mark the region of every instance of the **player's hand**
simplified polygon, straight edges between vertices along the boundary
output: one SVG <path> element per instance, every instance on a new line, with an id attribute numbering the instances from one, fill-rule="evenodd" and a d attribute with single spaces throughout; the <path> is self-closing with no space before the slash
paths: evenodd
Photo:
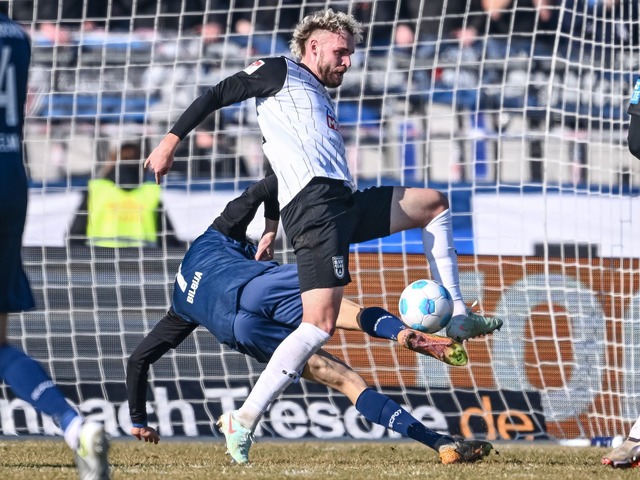
<path id="1" fill-rule="evenodd" d="M 131 434 L 139 440 L 144 440 L 145 442 L 149 442 L 155 444 L 159 442 L 160 438 L 159 434 L 155 430 L 154 428 L 146 426 L 141 428 L 137 427 L 131 427 Z"/>
<path id="2" fill-rule="evenodd" d="M 273 246 L 275 242 L 276 234 L 275 232 L 265 232 L 260 240 L 258 244 L 256 253 L 255 258 L 257 260 L 265 261 L 273 259 L 274 251 Z"/>
<path id="3" fill-rule="evenodd" d="M 159 184 L 162 176 L 167 174 L 171 168 L 174 160 L 174 154 L 180 140 L 176 135 L 169 133 L 163 139 L 160 143 L 151 153 L 144 163 L 144 168 L 151 168 L 155 174 L 156 183 Z"/>

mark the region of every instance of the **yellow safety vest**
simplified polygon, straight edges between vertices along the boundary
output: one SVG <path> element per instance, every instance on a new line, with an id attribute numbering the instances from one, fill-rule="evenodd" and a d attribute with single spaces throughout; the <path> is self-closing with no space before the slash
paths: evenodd
<path id="1" fill-rule="evenodd" d="M 157 230 L 156 219 L 157 210 L 160 203 L 161 190 L 158 185 L 151 183 L 145 183 L 132 190 L 124 190 L 107 179 L 95 179 L 88 182 L 88 208 L 87 239 L 90 244 L 103 247 L 135 247 L 149 245 L 156 245 Z"/>

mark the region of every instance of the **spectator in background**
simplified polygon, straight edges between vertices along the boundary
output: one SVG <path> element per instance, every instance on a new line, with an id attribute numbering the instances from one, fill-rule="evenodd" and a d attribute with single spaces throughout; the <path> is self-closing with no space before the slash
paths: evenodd
<path id="1" fill-rule="evenodd" d="M 505 45 L 508 40 L 512 49 L 523 50 L 527 53 L 541 50 L 548 54 L 557 34 L 558 20 L 558 0 L 481 0 L 483 9 L 487 14 L 488 25 L 486 29 L 492 39 L 499 38 Z"/>
<path id="2" fill-rule="evenodd" d="M 119 149 L 112 150 L 110 157 L 96 179 L 90 180 L 81 204 L 69 232 L 68 241 L 70 245 L 93 245 L 101 247 L 119 248 L 128 247 L 159 246 L 184 248 L 185 244 L 176 238 L 172 224 L 162 208 L 160 187 L 153 182 L 144 180 L 141 163 L 141 143 L 136 141 L 123 143 Z"/>
<path id="3" fill-rule="evenodd" d="M 193 36 L 201 37 L 206 42 L 217 42 L 221 36 L 225 34 L 229 5 L 227 0 L 183 0 L 179 1 L 165 0 L 112 0 L 108 2 L 97 0 L 89 0 L 88 2 L 97 17 L 104 19 L 103 24 L 106 30 L 122 32 L 135 31 L 148 31 L 177 32 L 183 35 L 193 32 Z"/>
<path id="4" fill-rule="evenodd" d="M 637 2 L 629 2 L 618 0 L 565 0 L 561 24 L 562 32 L 566 34 L 561 37 L 561 47 L 566 58 L 580 59 L 586 54 L 592 53 L 596 55 L 607 54 L 614 45 L 627 45 L 637 40 L 640 26 L 638 21 L 639 9 Z"/>
<path id="5" fill-rule="evenodd" d="M 393 33 L 395 20 L 397 16 L 398 4 L 398 0 L 363 0 L 355 2 L 351 2 L 343 8 L 343 2 L 335 2 L 334 9 L 342 11 L 352 14 L 363 26 L 363 43 L 370 54 L 387 53 L 389 47 L 393 45 L 394 41 Z"/>
<path id="6" fill-rule="evenodd" d="M 506 82 L 510 87 L 506 93 L 501 91 L 499 95 L 485 97 L 485 104 L 494 111 L 509 109 L 528 109 L 527 120 L 529 130 L 538 131 L 546 120 L 546 114 L 543 108 L 538 108 L 537 99 L 540 95 L 535 84 L 531 80 L 531 76 L 537 73 L 541 75 L 548 71 L 549 66 L 547 60 L 551 58 L 558 29 L 558 8 L 559 0 L 482 0 L 482 6 L 486 14 L 486 29 L 488 36 L 484 58 L 490 60 L 486 63 L 484 83 L 502 85 Z M 531 181 L 540 182 L 543 178 L 543 145 L 541 139 L 533 137 L 529 142 L 530 172 Z M 494 114 L 494 124 L 502 123 L 501 128 L 506 128 L 505 116 L 500 120 Z M 545 83 L 538 80 L 539 85 Z"/>
<path id="7" fill-rule="evenodd" d="M 400 0 L 399 18 L 400 22 L 396 31 L 395 42 L 397 46 L 411 48 L 417 40 L 422 55 L 432 55 L 438 43 L 466 48 L 471 46 L 483 28 L 485 17 L 480 0 L 437 0 L 421 2 L 416 2 L 412 0 Z"/>
<path id="8" fill-rule="evenodd" d="M 230 39 L 243 47 L 251 48 L 251 54 L 260 55 L 287 55 L 289 51 L 288 40 L 300 17 L 303 2 L 299 0 L 235 0 L 234 5 L 234 13 L 232 19 L 233 31 Z"/>
<path id="9" fill-rule="evenodd" d="M 470 118 L 474 128 L 478 122 L 475 115 L 479 101 L 480 65 L 479 50 L 474 48 L 479 35 L 484 33 L 485 19 L 486 15 L 479 0 L 432 0 L 421 2 L 409 0 L 399 0 L 398 24 L 395 34 L 395 58 L 401 67 L 412 70 L 411 84 L 413 88 L 411 99 L 414 108 L 421 112 L 433 103 L 449 106 L 455 113 L 458 128 L 463 129 L 466 124 L 464 114 L 471 112 Z M 462 181 L 466 179 L 465 158 L 466 147 L 464 138 L 468 135 L 463 132 L 456 132 L 458 157 L 456 163 L 451 166 L 451 181 Z"/>
<path id="10" fill-rule="evenodd" d="M 93 30 L 98 27 L 97 20 L 102 16 L 100 6 L 103 2 L 96 0 L 41 0 L 37 1 L 29 0 L 20 7 L 20 13 L 19 21 L 35 24 L 38 32 L 46 39 L 55 45 L 72 43 L 73 33 L 81 30 L 88 31 Z M 13 2 L 16 7 L 22 2 Z"/>
<path id="11" fill-rule="evenodd" d="M 230 13 L 231 7 L 228 0 L 186 0 L 179 2 L 169 0 L 165 0 L 167 5 L 166 14 L 166 18 L 164 22 L 163 29 L 177 31 L 183 34 L 193 32 L 194 37 L 201 39 L 206 44 L 215 43 L 220 41 L 228 31 L 228 25 L 230 21 Z"/>

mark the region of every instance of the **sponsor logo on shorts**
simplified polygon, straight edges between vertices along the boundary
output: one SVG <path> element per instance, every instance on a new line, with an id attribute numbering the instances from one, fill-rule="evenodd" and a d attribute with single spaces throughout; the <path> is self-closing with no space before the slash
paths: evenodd
<path id="1" fill-rule="evenodd" d="M 342 256 L 333 256 L 332 260 L 334 271 L 336 278 L 340 279 L 344 278 L 345 273 L 344 262 L 344 257 Z"/>

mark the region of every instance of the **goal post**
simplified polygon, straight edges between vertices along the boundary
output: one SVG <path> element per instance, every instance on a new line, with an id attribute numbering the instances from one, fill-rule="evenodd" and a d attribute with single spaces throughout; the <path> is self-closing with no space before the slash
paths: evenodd
<path id="1" fill-rule="evenodd" d="M 471 437 L 503 440 L 568 439 L 623 435 L 640 413 L 640 324 L 640 244 L 639 161 L 627 152 L 628 105 L 640 67 L 639 11 L 634 2 L 552 1 L 541 11 L 529 0 L 515 0 L 501 11 L 478 11 L 471 0 L 460 12 L 446 0 L 436 12 L 432 0 L 307 2 L 238 0 L 225 9 L 210 1 L 198 12 L 188 1 L 159 2 L 153 11 L 120 12 L 109 8 L 98 14 L 86 6 L 71 20 L 60 9 L 51 23 L 66 30 L 68 37 L 48 36 L 26 1 L 8 0 L 9 11 L 32 35 L 33 56 L 24 143 L 30 180 L 29 207 L 22 257 L 38 303 L 37 310 L 10 315 L 9 339 L 39 361 L 83 412 L 103 421 L 112 437 L 129 434 L 124 371 L 129 354 L 169 308 L 173 281 L 185 249 L 166 245 L 117 249 L 73 244 L 67 236 L 91 178 L 99 176 L 120 144 L 141 140 L 141 162 L 192 100 L 207 88 L 263 56 L 284 54 L 294 25 L 307 12 L 328 7 L 353 13 L 364 24 L 366 34 L 341 87 L 333 92 L 351 169 L 361 188 L 382 184 L 435 187 L 446 195 L 451 205 L 463 296 L 486 313 L 504 318 L 504 328 L 492 336 L 467 342 L 470 361 L 467 367 L 451 367 L 362 333 L 337 331 L 327 348 L 358 371 L 373 387 L 392 396 L 432 429 Z M 265 172 L 253 101 L 218 111 L 182 142 L 174 167 L 162 185 L 162 207 L 172 227 L 171 235 L 186 243 L 193 241 L 234 197 Z M 240 405 L 264 366 L 219 344 L 211 334 L 198 328 L 183 344 L 153 365 L 150 377 L 150 419 L 163 437 L 220 435 L 211 427 L 220 413 Z M 367 424 L 343 396 L 303 381 L 289 388 L 271 408 L 256 434 L 288 438 L 395 438 L 395 433 Z M 412 281 L 430 276 L 418 231 L 353 246 L 348 298 L 364 306 L 381 306 L 396 314 L 400 291 Z M 40 417 L 3 386 L 0 402 L 1 433 L 60 433 L 49 419 Z M 280 231 L 281 262 L 296 261 Z"/>

